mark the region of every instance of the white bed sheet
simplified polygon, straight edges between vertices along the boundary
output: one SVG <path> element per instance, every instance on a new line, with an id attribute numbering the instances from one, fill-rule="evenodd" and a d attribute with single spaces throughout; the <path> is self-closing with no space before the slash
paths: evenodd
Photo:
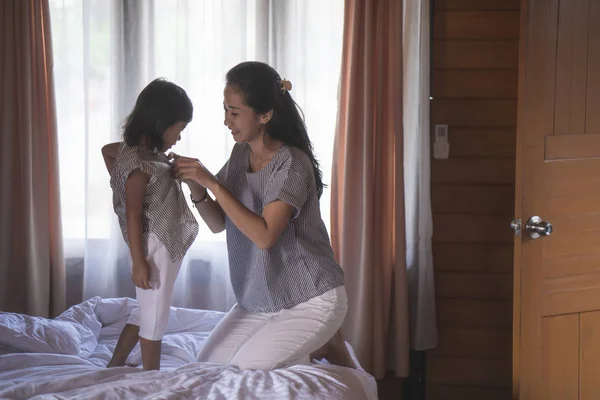
<path id="1" fill-rule="evenodd" d="M 224 314 L 217 312 L 172 307 L 168 330 L 163 340 L 161 371 L 145 371 L 138 367 L 104 368 L 111 356 L 118 337 L 136 303 L 132 298 L 104 299 L 96 297 L 71 308 L 54 320 L 50 320 L 9 313 L 0 313 L 0 399 L 227 399 L 322 399 L 377 400 L 376 381 L 361 369 L 356 370 L 322 363 L 272 371 L 241 371 L 236 368 L 195 362 L 195 358 L 210 332 Z M 128 359 L 128 363 L 141 365 L 141 354 L 138 344 Z"/>

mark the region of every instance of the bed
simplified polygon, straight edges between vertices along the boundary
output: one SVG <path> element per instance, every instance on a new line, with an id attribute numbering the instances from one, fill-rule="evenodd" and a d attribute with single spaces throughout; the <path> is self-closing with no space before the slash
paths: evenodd
<path id="1" fill-rule="evenodd" d="M 210 332 L 225 314 L 217 312 L 172 307 L 167 333 L 164 337 L 160 371 L 144 371 L 141 367 L 141 354 L 138 344 L 128 359 L 129 366 L 106 369 L 118 337 L 136 303 L 132 298 L 104 299 L 96 297 L 70 308 L 53 320 L 11 313 L 0 313 L 0 399 L 191 399 L 356 399 L 377 400 L 376 380 L 360 368 L 355 370 L 328 364 L 324 361 L 309 365 L 271 371 L 241 371 L 236 368 L 195 362 L 195 358 Z"/>

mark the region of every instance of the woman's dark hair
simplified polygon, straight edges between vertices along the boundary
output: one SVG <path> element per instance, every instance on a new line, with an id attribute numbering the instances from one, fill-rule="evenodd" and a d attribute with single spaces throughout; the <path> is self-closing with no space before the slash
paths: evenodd
<path id="1" fill-rule="evenodd" d="M 132 146 L 139 145 L 142 138 L 146 137 L 146 144 L 149 150 L 162 150 L 164 144 L 163 135 L 166 129 L 179 122 L 191 122 L 193 115 L 193 107 L 191 101 L 184 90 L 177 85 L 162 78 L 157 78 L 148 84 L 139 94 L 134 108 L 123 124 L 123 138 L 127 145 Z"/>
<path id="2" fill-rule="evenodd" d="M 319 164 L 313 153 L 313 147 L 308 136 L 306 126 L 300 109 L 287 90 L 282 91 L 282 80 L 279 74 L 269 65 L 259 62 L 244 62 L 232 68 L 226 75 L 226 83 L 239 91 L 242 95 L 246 104 L 258 114 L 263 114 L 273 110 L 273 114 L 266 126 L 268 135 L 272 138 L 279 140 L 285 144 L 296 147 L 306 153 L 313 165 L 318 196 L 320 197 L 323 192 L 324 185 Z"/>

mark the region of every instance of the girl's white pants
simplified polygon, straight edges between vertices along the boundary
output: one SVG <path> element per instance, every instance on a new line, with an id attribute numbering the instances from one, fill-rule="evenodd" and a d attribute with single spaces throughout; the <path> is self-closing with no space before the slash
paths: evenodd
<path id="1" fill-rule="evenodd" d="M 181 267 L 182 261 L 172 262 L 169 253 L 166 248 L 153 233 L 150 233 L 148 239 L 148 251 L 147 260 L 150 266 L 150 283 L 151 289 L 146 290 L 136 287 L 136 295 L 138 307 L 133 310 L 127 323 L 140 326 L 139 336 L 145 339 L 154 341 L 162 339 L 166 331 L 168 324 L 171 303 L 174 286 L 177 276 Z"/>
<path id="2" fill-rule="evenodd" d="M 197 358 L 198 361 L 237 366 L 241 369 L 269 370 L 299 364 L 309 364 L 309 355 L 328 342 L 341 326 L 347 311 L 347 300 L 345 288 L 341 286 L 292 308 L 273 313 L 252 313 L 236 305 L 228 312 L 211 333 Z"/>

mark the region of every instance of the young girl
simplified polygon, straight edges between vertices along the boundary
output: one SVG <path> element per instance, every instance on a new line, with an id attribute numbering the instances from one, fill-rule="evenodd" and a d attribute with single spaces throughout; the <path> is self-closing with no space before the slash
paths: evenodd
<path id="1" fill-rule="evenodd" d="M 173 289 L 183 258 L 198 233 L 198 226 L 185 201 L 180 184 L 173 176 L 171 163 L 164 153 L 180 139 L 181 132 L 192 119 L 193 111 L 192 103 L 183 89 L 168 81 L 158 79 L 153 81 L 139 94 L 134 108 L 124 124 L 124 142 L 105 145 L 102 150 L 106 165 L 111 177 L 110 182 L 113 193 L 113 205 L 119 221 L 123 236 L 129 247 L 132 261 L 132 280 L 135 285 L 138 308 L 134 309 L 128 322 L 121 334 L 108 367 L 124 365 L 128 356 L 139 338 L 144 369 L 160 369 L 161 342 L 167 327 Z"/>
<path id="2" fill-rule="evenodd" d="M 194 202 L 201 216 L 213 232 L 226 231 L 231 279 L 237 303 L 212 332 L 198 357 L 198 361 L 235 365 L 242 369 L 259 369 L 266 370 L 308 362 L 311 354 L 328 357 L 331 362 L 347 366 L 355 366 L 338 331 L 346 315 L 347 305 L 343 271 L 335 260 L 326 229 L 320 215 L 319 198 L 323 190 L 322 174 L 314 155 L 304 122 L 290 93 L 292 83 L 282 79 L 274 69 L 264 63 L 245 62 L 227 72 L 224 94 L 225 125 L 229 128 L 236 143 L 228 161 L 215 178 L 194 159 L 179 157 L 175 162 L 176 176 L 190 185 Z M 215 200 L 207 193 L 207 189 L 214 195 Z"/>

